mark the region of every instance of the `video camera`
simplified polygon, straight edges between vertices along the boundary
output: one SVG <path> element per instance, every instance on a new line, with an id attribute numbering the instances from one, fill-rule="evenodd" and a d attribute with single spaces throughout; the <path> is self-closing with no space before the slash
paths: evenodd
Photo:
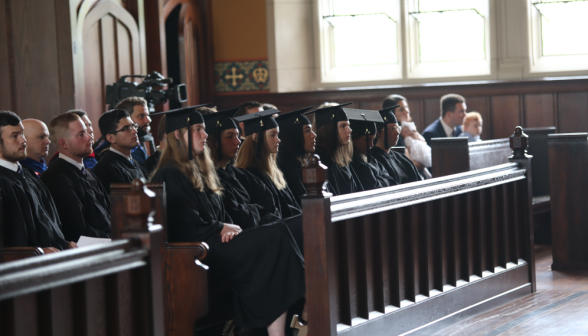
<path id="1" fill-rule="evenodd" d="M 153 105 L 164 104 L 169 100 L 176 101 L 181 103 L 187 101 L 187 90 L 185 84 L 179 84 L 166 90 L 158 90 L 153 87 L 162 87 L 172 83 L 174 79 L 163 77 L 159 72 L 152 72 L 146 76 L 142 75 L 130 75 L 122 76 L 116 83 L 106 86 L 106 103 L 109 104 L 109 109 L 114 109 L 117 104 L 125 98 L 134 96 L 144 98 L 148 103 L 152 113 L 154 109 Z M 143 78 L 143 82 L 139 84 L 135 82 L 127 82 L 125 78 Z"/>

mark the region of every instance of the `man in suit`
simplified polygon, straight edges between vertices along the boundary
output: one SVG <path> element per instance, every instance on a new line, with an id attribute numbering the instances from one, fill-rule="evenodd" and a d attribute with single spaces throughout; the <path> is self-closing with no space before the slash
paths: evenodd
<path id="1" fill-rule="evenodd" d="M 446 94 L 440 99 L 441 114 L 440 118 L 435 121 L 426 128 L 422 135 L 425 139 L 428 145 L 431 146 L 431 138 L 450 137 L 458 137 L 462 132 L 461 126 L 466 115 L 466 110 L 467 108 L 465 99 L 463 96 L 456 94 Z"/>

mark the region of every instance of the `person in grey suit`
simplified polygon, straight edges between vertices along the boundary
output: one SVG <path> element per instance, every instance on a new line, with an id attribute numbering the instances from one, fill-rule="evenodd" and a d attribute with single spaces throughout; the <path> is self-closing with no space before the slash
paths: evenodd
<path id="1" fill-rule="evenodd" d="M 462 132 L 461 126 L 466 115 L 467 106 L 465 98 L 461 95 L 452 93 L 443 96 L 440 101 L 441 112 L 441 116 L 426 128 L 422 135 L 425 139 L 428 145 L 431 146 L 431 138 L 448 137 L 458 137 Z"/>

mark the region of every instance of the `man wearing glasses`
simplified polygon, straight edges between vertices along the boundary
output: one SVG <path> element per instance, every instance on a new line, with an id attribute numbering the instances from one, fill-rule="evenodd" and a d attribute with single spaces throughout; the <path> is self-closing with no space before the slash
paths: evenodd
<path id="1" fill-rule="evenodd" d="M 101 116 L 98 123 L 100 131 L 103 135 L 104 139 L 110 144 L 110 149 L 103 154 L 101 159 L 92 171 L 100 181 L 110 195 L 110 185 L 113 183 L 130 183 L 137 178 L 147 178 L 147 173 L 145 167 L 132 156 L 132 150 L 138 146 L 138 125 L 134 123 L 127 111 L 119 109 L 115 109 L 106 112 Z"/>

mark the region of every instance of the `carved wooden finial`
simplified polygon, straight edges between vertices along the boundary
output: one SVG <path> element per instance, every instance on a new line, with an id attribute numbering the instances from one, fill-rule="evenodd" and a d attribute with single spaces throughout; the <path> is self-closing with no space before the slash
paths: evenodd
<path id="1" fill-rule="evenodd" d="M 122 232 L 144 232 L 148 231 L 148 227 L 153 223 L 153 215 L 155 211 L 153 207 L 153 201 L 155 196 L 154 192 L 150 190 L 144 185 L 146 181 L 143 179 L 136 179 L 132 182 L 131 191 L 124 197 L 125 207 L 124 206 L 126 219 L 123 228 Z"/>
<path id="2" fill-rule="evenodd" d="M 309 164 L 303 168 L 302 173 L 302 179 L 306 189 L 307 196 L 323 196 L 323 192 L 326 191 L 327 175 L 327 167 L 320 162 L 319 156 L 315 154 L 309 160 Z"/>
<path id="3" fill-rule="evenodd" d="M 512 158 L 517 159 L 523 158 L 527 158 L 526 151 L 528 147 L 528 137 L 523 131 L 522 127 L 517 126 L 513 134 L 510 138 L 510 146 L 513 151 L 513 155 Z"/>

